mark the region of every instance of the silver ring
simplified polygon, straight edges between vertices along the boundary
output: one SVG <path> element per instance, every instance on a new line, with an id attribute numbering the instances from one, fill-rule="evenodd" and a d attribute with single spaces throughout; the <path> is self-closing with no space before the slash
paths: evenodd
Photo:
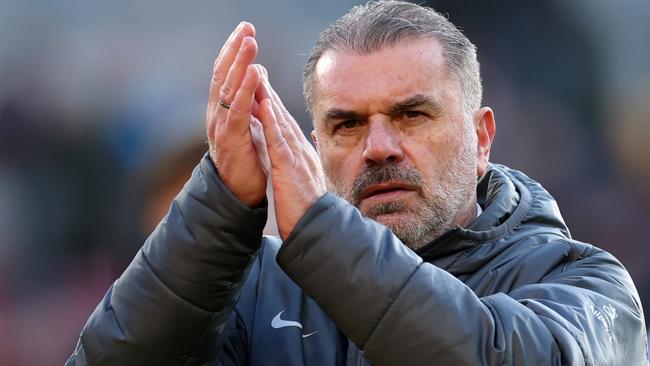
<path id="1" fill-rule="evenodd" d="M 224 107 L 226 109 L 230 109 L 231 105 L 229 104 L 227 104 L 220 99 L 222 98 L 219 98 L 218 102 L 220 106 Z"/>

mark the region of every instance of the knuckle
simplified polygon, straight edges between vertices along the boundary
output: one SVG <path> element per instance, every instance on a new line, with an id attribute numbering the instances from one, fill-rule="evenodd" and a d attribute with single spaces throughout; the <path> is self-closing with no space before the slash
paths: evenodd
<path id="1" fill-rule="evenodd" d="M 288 147 L 287 141 L 284 139 L 282 138 L 274 144 L 274 148 L 277 150 L 280 150 L 286 148 L 284 147 Z"/>
<path id="2" fill-rule="evenodd" d="M 212 81 L 217 84 L 222 82 L 224 80 L 225 76 L 222 70 L 218 66 L 216 63 L 218 61 L 215 61 L 215 67 L 213 70 L 212 77 Z"/>
<path id="3" fill-rule="evenodd" d="M 226 43 L 225 48 L 226 50 L 231 51 L 236 49 L 239 48 L 239 45 L 231 39 L 230 41 Z"/>
<path id="4" fill-rule="evenodd" d="M 220 90 L 220 97 L 223 101 L 227 103 L 231 96 L 233 91 L 233 89 L 230 85 L 226 84 L 223 84 Z"/>
<path id="5" fill-rule="evenodd" d="M 237 104 L 231 104 L 230 109 L 231 113 L 235 115 L 234 116 L 238 117 L 244 114 L 244 112 L 241 107 Z"/>

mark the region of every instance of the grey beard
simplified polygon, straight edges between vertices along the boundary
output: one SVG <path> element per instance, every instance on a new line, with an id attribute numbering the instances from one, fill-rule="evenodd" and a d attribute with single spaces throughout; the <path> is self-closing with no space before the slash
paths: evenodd
<path id="1" fill-rule="evenodd" d="M 439 200 L 432 200 L 426 196 L 426 192 L 431 191 L 419 172 L 414 167 L 393 163 L 387 163 L 380 165 L 371 165 L 364 169 L 354 182 L 352 189 L 348 191 L 328 180 L 329 189 L 359 208 L 362 200 L 363 192 L 369 185 L 396 181 L 408 183 L 416 188 L 415 192 L 418 196 L 422 207 L 408 207 L 405 202 L 391 202 L 376 205 L 361 211 L 363 215 L 375 220 L 383 215 L 412 212 L 411 218 L 397 219 L 385 224 L 403 243 L 412 249 L 416 249 L 431 241 L 451 227 L 451 222 L 455 216 L 449 212 L 448 204 L 439 205 L 439 201 L 447 203 L 448 197 L 443 193 Z"/>
<path id="2" fill-rule="evenodd" d="M 419 204 L 415 207 L 408 207 L 405 202 L 393 202 L 376 205 L 360 212 L 365 216 L 381 222 L 378 218 L 383 215 L 398 213 L 410 213 L 385 224 L 401 241 L 411 249 L 415 250 L 427 244 L 457 224 L 458 219 L 468 208 L 472 201 L 467 199 L 474 194 L 476 187 L 476 166 L 472 159 L 476 152 L 472 150 L 471 142 L 467 142 L 461 149 L 457 158 L 441 168 L 441 175 L 436 187 L 432 187 L 430 182 L 426 182 L 418 170 L 408 164 L 390 162 L 368 165 L 355 180 L 351 189 L 347 190 L 340 185 L 333 182 L 327 177 L 328 189 L 340 196 L 358 208 L 360 208 L 363 192 L 369 185 L 387 182 L 405 182 L 415 187 Z"/>
<path id="3" fill-rule="evenodd" d="M 443 216 L 436 214 L 442 210 L 434 205 L 428 205 L 417 213 L 413 213 L 419 218 L 416 220 L 404 220 L 404 219 L 386 224 L 397 237 L 406 245 L 410 248 L 415 250 L 423 246 L 437 237 L 447 230 L 452 225 Z M 403 213 L 409 210 L 405 203 L 401 202 L 392 202 L 390 203 L 380 204 L 371 208 L 365 215 L 366 216 L 375 219 L 380 216 L 396 213 Z"/>

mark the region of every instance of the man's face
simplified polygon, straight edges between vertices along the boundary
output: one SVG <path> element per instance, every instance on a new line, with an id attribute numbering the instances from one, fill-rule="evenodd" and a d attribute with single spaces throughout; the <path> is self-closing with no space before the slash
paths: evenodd
<path id="1" fill-rule="evenodd" d="M 477 130 L 470 117 L 465 116 L 458 82 L 446 69 L 440 44 L 434 38 L 408 41 L 363 56 L 350 51 L 327 51 L 318 62 L 315 72 L 316 93 L 313 108 L 315 129 L 313 135 L 331 190 L 358 207 L 363 214 L 387 226 L 408 246 L 415 249 L 425 244 L 455 225 L 467 225 L 475 216 L 477 165 Z"/>

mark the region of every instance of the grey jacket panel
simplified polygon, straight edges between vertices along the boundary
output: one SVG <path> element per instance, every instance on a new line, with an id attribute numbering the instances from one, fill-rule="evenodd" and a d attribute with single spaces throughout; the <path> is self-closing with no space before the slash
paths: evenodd
<path id="1" fill-rule="evenodd" d="M 207 360 L 215 360 L 220 349 L 225 326 L 235 306 L 241 286 L 261 244 L 262 232 L 266 219 L 266 208 L 251 210 L 241 204 L 221 183 L 210 160 L 206 156 L 195 170 L 192 177 L 174 201 L 168 214 L 151 235 L 123 274 L 115 283 L 93 313 L 82 331 L 76 350 L 66 364 L 71 365 L 170 365 L 203 364 Z"/>

